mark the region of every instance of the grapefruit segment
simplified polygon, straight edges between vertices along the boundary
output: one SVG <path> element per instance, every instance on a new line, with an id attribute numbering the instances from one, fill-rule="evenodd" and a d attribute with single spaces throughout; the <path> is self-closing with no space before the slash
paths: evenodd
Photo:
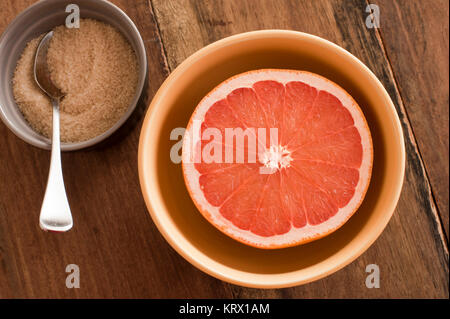
<path id="1" fill-rule="evenodd" d="M 311 160 L 315 160 L 337 165 L 359 168 L 362 162 L 363 152 L 360 135 L 354 126 L 349 126 L 342 130 L 331 134 L 321 136 L 313 141 L 303 144 L 292 150 L 292 157 L 297 160 L 307 159 Z"/>
<path id="2" fill-rule="evenodd" d="M 283 208 L 281 203 L 280 182 L 280 176 L 279 171 L 275 173 L 267 176 L 266 183 L 261 193 L 261 198 L 257 213 L 254 217 L 250 230 L 252 233 L 262 236 L 267 236 L 280 235 L 288 232 L 291 227 L 291 217 L 288 211 Z"/>
<path id="3" fill-rule="evenodd" d="M 229 93 L 226 98 L 228 105 L 236 119 L 241 122 L 244 128 L 262 128 L 267 126 L 265 121 L 264 114 L 261 109 L 258 98 L 255 92 L 252 88 L 238 88 Z"/>
<path id="4" fill-rule="evenodd" d="M 253 89 L 255 92 L 259 102 L 260 109 L 262 110 L 265 120 L 266 127 L 279 128 L 283 127 L 282 120 L 284 108 L 285 100 L 285 87 L 281 83 L 274 81 L 260 81 L 253 84 Z"/>
<path id="5" fill-rule="evenodd" d="M 285 84 L 286 90 L 285 104 L 283 111 L 283 122 L 281 128 L 281 144 L 287 144 L 293 141 L 299 131 L 309 120 L 318 92 L 316 88 L 312 87 L 305 83 L 297 81 L 292 81 Z"/>
<path id="6" fill-rule="evenodd" d="M 199 179 L 200 186 L 204 191 L 205 198 L 214 206 L 221 206 L 229 196 L 233 194 L 250 176 L 253 176 L 258 173 L 257 167 L 253 165 L 225 164 L 225 167 L 211 171 L 201 175 Z"/>
<path id="7" fill-rule="evenodd" d="M 204 97 L 195 110 L 188 124 L 183 143 L 182 166 L 187 189 L 195 204 L 204 217 L 225 234 L 243 243 L 261 248 L 280 248 L 301 244 L 323 237 L 341 227 L 356 211 L 364 198 L 370 181 L 373 157 L 373 150 L 370 132 L 362 111 L 348 93 L 336 84 L 318 75 L 303 71 L 265 69 L 243 73 L 226 80 Z M 237 129 L 251 129 L 251 133 L 242 138 L 243 144 L 238 143 L 238 137 L 227 138 L 227 132 Z M 237 154 L 241 150 L 245 154 L 243 162 L 239 162 Z M 274 137 L 269 130 L 275 128 L 278 134 Z M 251 146 L 253 136 L 257 145 Z M 259 134 L 265 134 L 265 139 L 261 140 Z M 195 139 L 197 148 L 191 145 Z M 205 154 L 209 159 L 203 161 Z"/>
<path id="8" fill-rule="evenodd" d="M 310 184 L 314 188 L 318 189 L 328 196 L 331 201 L 337 204 L 339 208 L 344 207 L 350 200 L 352 198 L 359 179 L 359 173 L 357 169 L 333 165 L 326 163 L 307 160 L 305 161 L 296 161 L 293 165 L 293 171 L 297 172 L 300 178 Z"/>
<path id="9" fill-rule="evenodd" d="M 306 116 L 308 117 L 302 122 L 305 124 L 298 127 L 291 139 L 286 143 L 291 149 L 295 149 L 303 144 L 312 143 L 319 138 L 339 131 L 353 124 L 353 120 L 349 111 L 343 107 L 340 101 L 329 93 L 328 92 L 320 91 L 317 95 L 312 105 L 310 112 Z"/>
<path id="10" fill-rule="evenodd" d="M 260 200 L 260 194 L 261 192 L 260 187 L 266 183 L 267 175 L 255 174 L 246 179 L 242 185 L 235 192 L 231 194 L 220 208 L 219 212 L 224 218 L 228 220 L 234 225 L 240 229 L 245 230 L 249 230 L 252 225 L 254 218 L 257 213 Z"/>
<path id="11" fill-rule="evenodd" d="M 289 173 L 285 170 L 279 172 L 280 178 L 280 189 L 281 207 L 290 217 L 291 222 L 293 227 L 297 228 L 301 228 L 307 225 L 306 210 L 304 204 L 303 196 L 305 191 L 303 189 L 304 185 L 300 180 L 296 178 L 292 178 L 293 174 Z M 294 192 L 290 191 L 293 189 L 297 190 Z"/>

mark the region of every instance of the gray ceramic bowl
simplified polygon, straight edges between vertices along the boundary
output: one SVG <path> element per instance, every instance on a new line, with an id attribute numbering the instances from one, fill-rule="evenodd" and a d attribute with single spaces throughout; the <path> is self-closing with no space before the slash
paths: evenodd
<path id="1" fill-rule="evenodd" d="M 45 0 L 36 3 L 25 10 L 14 19 L 4 32 L 0 38 L 0 116 L 3 121 L 18 137 L 35 146 L 45 149 L 50 149 L 51 143 L 49 139 L 33 131 L 22 115 L 15 102 L 13 97 L 11 81 L 17 61 L 29 40 L 41 34 L 49 31 L 55 26 L 64 24 L 68 13 L 64 11 L 68 4 L 77 4 L 80 9 L 80 17 L 97 19 L 115 27 L 127 38 L 136 53 L 139 65 L 139 78 L 135 95 L 127 111 L 117 123 L 104 133 L 89 140 L 76 143 L 62 143 L 61 147 L 63 151 L 77 150 L 91 146 L 105 139 L 120 127 L 129 117 L 135 108 L 143 89 L 147 71 L 147 62 L 144 44 L 139 32 L 133 22 L 121 9 L 107 1 L 99 0 L 94 1 L 90 0 Z"/>

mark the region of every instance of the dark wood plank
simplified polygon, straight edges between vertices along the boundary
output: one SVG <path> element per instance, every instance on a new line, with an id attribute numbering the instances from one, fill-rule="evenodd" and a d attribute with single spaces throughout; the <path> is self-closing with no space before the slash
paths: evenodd
<path id="1" fill-rule="evenodd" d="M 211 42 L 236 33 L 260 29 L 274 28 L 298 30 L 321 36 L 342 46 L 362 60 L 382 81 L 396 105 L 404 130 L 408 155 L 404 188 L 396 211 L 389 225 L 382 235 L 366 253 L 346 268 L 327 278 L 307 285 L 288 289 L 274 290 L 245 289 L 233 285 L 233 291 L 237 297 L 294 297 L 298 298 L 393 297 L 448 297 L 448 254 L 440 234 L 441 228 L 427 178 L 401 98 L 396 88 L 389 63 L 384 54 L 382 44 L 375 30 L 368 30 L 365 25 L 365 1 L 305 1 L 285 0 L 243 1 L 235 0 L 209 1 L 152 0 L 171 70 L 192 53 Z M 371 263 L 379 264 L 382 274 L 382 289 L 366 289 L 365 284 L 365 266 Z"/>
<path id="2" fill-rule="evenodd" d="M 144 39 L 149 61 L 149 81 L 146 93 L 135 114 L 120 131 L 103 145 L 91 150 L 68 153 L 62 155 L 66 187 L 74 218 L 75 226 L 70 232 L 62 234 L 46 233 L 39 229 L 38 218 L 46 182 L 49 163 L 49 152 L 38 149 L 23 142 L 11 133 L 2 122 L 0 126 L 0 298 L 92 298 L 197 297 L 232 297 L 232 292 L 228 286 L 194 268 L 176 253 L 164 240 L 149 217 L 140 191 L 137 166 L 137 149 L 142 116 L 155 92 L 168 74 L 168 70 L 151 6 L 147 1 L 114 0 L 135 22 Z M 21 11 L 34 1 L 9 0 L 0 4 L 0 32 Z M 81 289 L 67 289 L 65 285 L 66 276 L 65 267 L 72 262 L 80 267 Z"/>
<path id="3" fill-rule="evenodd" d="M 448 242 L 449 228 L 449 164 L 448 160 L 449 148 L 449 25 L 449 1 L 445 0 L 425 1 L 409 1 L 405 0 L 391 1 L 383 0 L 376 3 L 380 6 L 381 27 L 379 30 L 390 62 L 393 68 L 398 87 L 414 132 L 431 184 Z"/>

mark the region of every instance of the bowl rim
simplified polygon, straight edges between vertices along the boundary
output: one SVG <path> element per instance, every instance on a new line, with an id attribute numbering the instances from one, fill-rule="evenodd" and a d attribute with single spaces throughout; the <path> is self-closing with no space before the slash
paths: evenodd
<path id="1" fill-rule="evenodd" d="M 117 122 L 107 130 L 101 134 L 87 140 L 79 142 L 67 143 L 61 142 L 61 151 L 74 151 L 84 149 L 90 147 L 103 141 L 109 137 L 121 127 L 130 117 L 136 108 L 143 91 L 148 73 L 148 65 L 146 49 L 141 35 L 134 22 L 124 11 L 114 4 L 106 0 L 98 0 L 103 4 L 110 7 L 114 10 L 130 25 L 138 40 L 138 49 L 143 56 L 143 64 L 139 63 L 139 70 L 138 85 L 136 89 L 134 97 L 127 110 Z M 39 140 L 22 132 L 10 121 L 4 112 L 2 104 L 0 107 L 0 118 L 7 127 L 18 137 L 27 143 L 39 148 L 46 150 L 51 150 L 51 140 L 43 136 L 43 140 Z M 42 0 L 32 4 L 19 13 L 7 26 L 0 36 L 0 45 L 7 35 L 23 17 L 33 10 L 36 10 L 47 2 L 55 2 L 59 0 Z M 134 50 L 136 55 L 140 54 Z"/>
<path id="2" fill-rule="evenodd" d="M 318 36 L 302 32 L 290 30 L 270 29 L 246 32 L 233 35 L 214 42 L 198 50 L 187 58 L 168 76 L 155 95 L 150 104 L 144 119 L 140 135 L 138 151 L 138 170 L 141 189 L 149 214 L 160 232 L 169 244 L 174 249 L 185 259 L 194 266 L 211 276 L 229 283 L 252 288 L 262 288 L 267 289 L 291 287 L 308 283 L 325 277 L 341 269 L 351 263 L 368 249 L 382 233 L 393 214 L 398 202 L 402 188 L 404 178 L 406 157 L 403 131 L 397 111 L 388 93 L 380 81 L 370 69 L 361 61 L 348 51 L 334 43 Z M 399 156 L 400 173 L 395 182 L 392 198 L 388 205 L 386 212 L 368 235 L 364 237 L 365 241 L 357 246 L 357 250 L 348 250 L 344 256 L 338 259 L 338 263 L 332 263 L 330 259 L 335 258 L 337 254 L 328 258 L 328 263 L 321 268 L 327 268 L 320 273 L 312 271 L 306 276 L 297 279 L 295 274 L 303 270 L 295 270 L 291 272 L 271 274 L 256 274 L 232 268 L 215 261 L 189 242 L 182 233 L 176 230 L 176 226 L 166 227 L 171 221 L 170 214 L 157 212 L 159 208 L 150 195 L 154 193 L 156 180 L 146 178 L 154 170 L 146 163 L 150 152 L 146 150 L 151 133 L 150 129 L 158 110 L 158 106 L 169 91 L 171 86 L 179 76 L 200 59 L 217 49 L 238 42 L 249 40 L 268 38 L 275 37 L 302 39 L 307 39 L 329 47 L 344 55 L 361 68 L 381 91 L 387 103 L 387 108 L 392 112 L 394 129 L 398 132 L 400 149 Z M 214 269 L 214 265 L 222 269 Z M 241 274 L 238 279 L 236 274 Z M 348 248 L 349 244 L 343 248 Z M 228 270 L 227 274 L 223 270 Z"/>

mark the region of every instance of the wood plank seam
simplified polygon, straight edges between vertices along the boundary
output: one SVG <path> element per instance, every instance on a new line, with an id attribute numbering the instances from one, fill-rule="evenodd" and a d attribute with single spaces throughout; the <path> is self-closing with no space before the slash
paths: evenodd
<path id="1" fill-rule="evenodd" d="M 393 67 L 387 53 L 381 32 L 375 27 L 375 34 L 380 44 L 383 56 L 384 56 L 387 62 L 389 74 L 392 76 L 395 92 L 400 97 L 399 102 L 399 106 L 405 115 L 405 126 L 407 129 L 407 133 L 413 145 L 414 150 L 417 154 L 420 167 L 425 178 L 425 187 L 430 198 L 431 210 L 434 218 L 447 259 L 449 258 L 449 254 L 447 238 L 443 225 L 443 221 L 441 217 L 436 203 L 431 184 L 429 180 L 429 176 L 425 166 L 423 160 L 411 123 L 408 113 L 404 105 L 404 100 L 399 89 L 398 81 L 393 69 Z M 366 0 L 368 6 L 370 1 Z"/>
<path id="2" fill-rule="evenodd" d="M 435 0 L 431 6 L 428 2 L 420 1 L 398 0 L 393 2 L 388 0 L 379 0 L 378 4 L 383 15 L 383 27 L 380 31 L 398 80 L 399 89 L 403 95 L 405 106 L 408 110 L 411 122 L 417 142 L 420 147 L 422 158 L 427 171 L 438 211 L 441 217 L 448 244 L 449 222 L 448 191 L 449 187 L 448 170 L 448 140 L 448 60 L 448 0 Z"/>
<path id="3" fill-rule="evenodd" d="M 160 27 L 157 15 L 155 13 L 154 6 L 152 0 L 148 0 L 147 3 L 154 20 L 156 22 L 156 26 L 157 30 L 159 44 L 161 48 L 161 54 L 163 58 L 165 68 L 166 68 L 168 75 L 172 71 L 170 66 L 168 63 L 166 48 L 162 37 Z"/>

